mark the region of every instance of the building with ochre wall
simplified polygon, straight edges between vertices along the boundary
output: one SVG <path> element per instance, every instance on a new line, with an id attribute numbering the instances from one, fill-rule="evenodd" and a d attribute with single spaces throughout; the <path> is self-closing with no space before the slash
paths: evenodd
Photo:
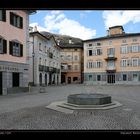
<path id="1" fill-rule="evenodd" d="M 107 36 L 87 40 L 83 41 L 84 43 L 84 83 L 89 84 L 136 84 L 140 84 L 140 33 L 125 33 L 123 27 L 121 26 L 115 26 L 109 28 Z"/>

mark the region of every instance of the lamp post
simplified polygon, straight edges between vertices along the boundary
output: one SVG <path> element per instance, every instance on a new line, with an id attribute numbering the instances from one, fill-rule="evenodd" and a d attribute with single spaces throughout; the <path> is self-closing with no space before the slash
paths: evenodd
<path id="1" fill-rule="evenodd" d="M 31 56 L 32 60 L 32 75 L 33 79 L 32 82 L 32 86 L 36 85 L 34 83 L 34 59 L 35 55 L 34 48 L 34 35 L 33 37 L 33 41 L 27 41 L 32 44 L 32 58 Z"/>

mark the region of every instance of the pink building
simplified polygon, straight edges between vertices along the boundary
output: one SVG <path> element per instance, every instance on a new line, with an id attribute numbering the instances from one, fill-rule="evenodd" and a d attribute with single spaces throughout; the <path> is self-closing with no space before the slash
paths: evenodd
<path id="1" fill-rule="evenodd" d="M 15 92 L 19 91 L 24 90 L 28 87 L 28 80 L 29 66 L 27 63 L 27 56 L 28 49 L 27 49 L 29 38 L 29 14 L 33 13 L 35 11 L 19 10 L 0 10 L 0 95 L 4 95 L 11 92 Z"/>

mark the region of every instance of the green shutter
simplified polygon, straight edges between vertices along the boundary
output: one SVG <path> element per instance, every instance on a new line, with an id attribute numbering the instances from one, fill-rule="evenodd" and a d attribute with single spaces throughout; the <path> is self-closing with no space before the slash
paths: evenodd
<path id="1" fill-rule="evenodd" d="M 9 54 L 13 55 L 13 42 L 9 41 Z"/>
<path id="2" fill-rule="evenodd" d="M 23 54 L 23 46 L 24 45 L 20 44 L 20 55 L 22 58 Z"/>
<path id="3" fill-rule="evenodd" d="M 5 40 L 3 40 L 3 53 L 7 53 L 7 41 Z"/>

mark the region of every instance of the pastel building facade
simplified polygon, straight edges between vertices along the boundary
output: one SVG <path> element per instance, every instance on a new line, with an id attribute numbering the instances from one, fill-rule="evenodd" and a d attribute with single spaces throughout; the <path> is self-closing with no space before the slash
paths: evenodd
<path id="1" fill-rule="evenodd" d="M 0 94 L 3 95 L 7 94 L 9 92 L 14 92 L 25 87 L 28 87 L 28 82 L 29 66 L 27 63 L 27 56 L 26 58 L 29 35 L 29 31 L 28 33 L 29 27 L 29 15 L 34 11 L 20 10 L 0 10 Z"/>
<path id="2" fill-rule="evenodd" d="M 61 83 L 61 74 L 60 67 L 61 69 L 60 58 L 60 52 L 61 48 L 57 45 L 53 36 L 47 37 L 37 31 L 33 31 L 35 32 L 30 32 L 30 43 L 29 52 L 28 61 L 30 65 L 29 80 L 32 85 L 36 85 L 37 86 L 42 85 L 46 86 L 51 85 L 57 85 Z"/>
<path id="3" fill-rule="evenodd" d="M 61 54 L 61 81 L 62 85 L 63 83 L 67 84 L 78 83 L 82 83 L 83 81 L 83 49 L 82 42 L 83 41 L 79 40 L 78 39 L 79 43 L 75 43 L 71 38 L 67 44 L 61 44 L 61 49 L 62 47 Z"/>
<path id="4" fill-rule="evenodd" d="M 140 84 L 140 33 L 125 33 L 123 27 L 121 26 L 115 26 L 109 28 L 107 36 L 92 39 L 84 41 L 84 83 L 89 84 Z"/>

